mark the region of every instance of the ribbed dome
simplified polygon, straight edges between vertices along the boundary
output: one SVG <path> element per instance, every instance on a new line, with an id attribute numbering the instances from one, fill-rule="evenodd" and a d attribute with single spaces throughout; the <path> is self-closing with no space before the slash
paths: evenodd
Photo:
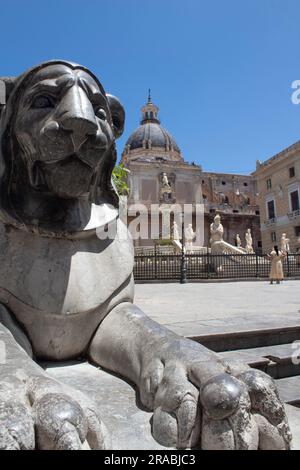
<path id="1" fill-rule="evenodd" d="M 123 154 L 124 160 L 132 160 L 159 161 L 163 160 L 168 161 L 183 161 L 179 148 L 175 140 L 167 130 L 162 127 L 158 118 L 158 114 L 159 108 L 151 101 L 150 90 L 149 91 L 148 101 L 141 109 L 142 115 L 141 124 L 131 135 L 126 142 Z"/>
<path id="2" fill-rule="evenodd" d="M 126 143 L 126 149 L 131 150 L 141 148 L 159 148 L 167 150 L 174 150 L 180 153 L 180 150 L 176 142 L 172 136 L 157 122 L 151 122 L 150 120 L 145 122 L 134 131 L 129 138 Z"/>

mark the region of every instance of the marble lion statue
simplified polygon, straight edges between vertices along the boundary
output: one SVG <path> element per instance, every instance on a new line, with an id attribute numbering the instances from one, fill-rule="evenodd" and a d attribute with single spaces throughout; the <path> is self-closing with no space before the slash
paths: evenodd
<path id="1" fill-rule="evenodd" d="M 1 105 L 0 166 L 0 449 L 80 449 L 86 441 L 91 449 L 106 449 L 110 446 L 108 430 L 101 419 L 101 410 L 77 391 L 50 377 L 39 364 L 39 360 L 64 361 L 81 356 L 134 384 L 143 406 L 153 412 L 152 435 L 159 443 L 167 447 L 209 449 L 290 449 L 291 436 L 284 409 L 273 380 L 262 372 L 243 365 L 227 365 L 213 352 L 193 341 L 177 335 L 148 318 L 133 302 L 133 247 L 126 228 L 118 216 L 118 197 L 111 182 L 111 175 L 116 159 L 115 139 L 122 135 L 126 113 L 118 99 L 106 93 L 98 78 L 88 69 L 70 62 L 57 60 L 44 63 L 15 78 L 3 77 L 1 82 L 5 87 L 5 98 Z"/>

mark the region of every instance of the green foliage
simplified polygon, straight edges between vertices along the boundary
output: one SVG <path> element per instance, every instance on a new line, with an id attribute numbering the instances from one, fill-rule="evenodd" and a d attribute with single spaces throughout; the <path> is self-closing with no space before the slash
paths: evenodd
<path id="1" fill-rule="evenodd" d="M 117 164 L 114 169 L 112 174 L 112 178 L 116 188 L 119 195 L 120 196 L 124 195 L 128 195 L 129 191 L 129 188 L 127 184 L 127 176 L 129 172 L 129 170 L 125 168 L 123 164 L 121 162 L 118 166 Z"/>
<path id="2" fill-rule="evenodd" d="M 155 245 L 164 246 L 169 246 L 173 244 L 171 239 L 159 239 L 154 241 Z"/>

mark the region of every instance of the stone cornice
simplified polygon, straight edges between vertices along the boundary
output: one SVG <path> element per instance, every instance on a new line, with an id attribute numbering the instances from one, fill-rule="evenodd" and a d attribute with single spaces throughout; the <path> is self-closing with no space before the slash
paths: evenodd
<path id="1" fill-rule="evenodd" d="M 155 162 L 156 157 L 168 158 L 168 160 L 173 162 L 180 161 L 184 162 L 182 155 L 178 151 L 169 149 L 169 150 L 159 147 L 152 147 L 151 149 L 147 148 L 148 149 L 139 148 L 137 149 L 127 150 L 126 147 L 122 153 L 122 161 L 125 163 L 139 158 L 144 160 L 153 159 Z"/>
<path id="2" fill-rule="evenodd" d="M 215 177 L 219 178 L 223 177 L 225 178 L 232 177 L 232 179 L 236 178 L 243 179 L 241 178 L 253 180 L 253 178 L 252 174 L 247 174 L 249 175 L 235 173 L 215 172 L 202 171 L 202 175 L 208 177 Z"/>
<path id="3" fill-rule="evenodd" d="M 298 150 L 300 153 L 300 141 L 297 141 L 297 142 L 286 148 L 280 152 L 276 154 L 264 162 L 258 164 L 256 170 L 251 174 L 255 177 L 257 177 L 261 175 L 265 172 L 273 165 L 282 163 L 287 158 L 293 156 Z"/>
<path id="4" fill-rule="evenodd" d="M 171 171 L 179 169 L 183 169 L 186 171 L 197 172 L 200 176 L 202 173 L 201 167 L 197 165 L 193 165 L 189 163 L 181 161 L 182 162 L 169 161 L 171 162 L 165 161 L 162 162 L 158 161 L 149 162 L 141 161 L 129 161 L 125 163 L 125 167 L 129 169 L 135 170 L 142 169 L 161 168 L 167 171 Z"/>

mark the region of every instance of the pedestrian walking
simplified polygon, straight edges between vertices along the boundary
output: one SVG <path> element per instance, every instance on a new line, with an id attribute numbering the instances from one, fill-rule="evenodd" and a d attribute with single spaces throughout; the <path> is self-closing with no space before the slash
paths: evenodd
<path id="1" fill-rule="evenodd" d="M 270 282 L 271 285 L 275 280 L 278 285 L 282 281 L 284 277 L 283 270 L 283 266 L 282 261 L 286 254 L 285 252 L 279 250 L 277 245 L 276 245 L 268 256 L 271 262 L 271 267 L 269 276 Z"/>

